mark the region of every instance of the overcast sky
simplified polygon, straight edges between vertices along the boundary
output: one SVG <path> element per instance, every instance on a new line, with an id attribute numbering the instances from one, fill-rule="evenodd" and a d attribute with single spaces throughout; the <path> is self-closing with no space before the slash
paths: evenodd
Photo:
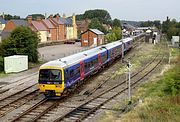
<path id="1" fill-rule="evenodd" d="M 29 14 L 38 13 L 45 14 L 43 13 L 51 14 L 60 13 L 61 15 L 64 13 L 68 16 L 73 14 L 74 13 L 78 14 L 82 13 L 86 10 L 93 9 L 103 9 L 108 10 L 112 18 L 117 18 L 123 20 L 139 20 L 137 21 L 146 20 L 165 20 L 167 15 L 171 18 L 175 18 L 176 20 L 180 21 L 180 0 L 0 0 L 0 14 L 2 14 L 2 12 L 8 13 L 14 15 L 18 15 L 22 17 L 26 17 Z"/>

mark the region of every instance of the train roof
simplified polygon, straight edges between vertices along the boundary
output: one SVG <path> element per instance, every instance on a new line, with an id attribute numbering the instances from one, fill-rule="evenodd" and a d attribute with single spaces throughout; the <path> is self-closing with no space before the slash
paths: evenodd
<path id="1" fill-rule="evenodd" d="M 118 46 L 122 45 L 122 41 L 120 40 L 110 43 L 107 44 L 102 46 L 103 47 L 107 48 L 105 49 L 110 49 L 115 47 Z"/>
<path id="2" fill-rule="evenodd" d="M 70 66 L 76 63 L 82 61 L 80 60 L 85 60 L 90 57 L 92 57 L 98 54 L 106 51 L 107 50 L 103 48 L 99 46 L 100 47 L 93 48 L 89 50 L 77 53 L 78 54 L 74 54 L 60 59 L 52 61 L 46 63 L 39 68 L 42 68 L 48 66 L 50 66 L 55 67 L 53 66 L 60 68 L 65 68 Z"/>
<path id="3" fill-rule="evenodd" d="M 125 43 L 133 40 L 134 39 L 129 37 L 124 39 L 123 38 L 123 43 Z"/>

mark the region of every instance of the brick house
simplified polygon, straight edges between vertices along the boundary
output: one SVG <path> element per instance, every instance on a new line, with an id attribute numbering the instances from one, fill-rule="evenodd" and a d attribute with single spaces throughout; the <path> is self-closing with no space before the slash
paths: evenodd
<path id="1" fill-rule="evenodd" d="M 52 17 L 51 15 L 50 20 L 56 27 L 57 25 L 58 35 L 58 40 L 73 39 L 77 39 L 77 32 L 76 19 L 74 14 L 72 17 L 73 18 L 66 18 L 65 16 L 63 17 L 56 16 L 56 18 L 52 18 Z"/>
<path id="2" fill-rule="evenodd" d="M 48 39 L 49 40 L 53 41 L 57 41 L 58 40 L 57 31 L 57 27 L 51 23 L 52 22 L 48 19 L 44 19 L 43 21 L 42 19 L 42 23 L 45 25 L 49 32 Z"/>
<path id="3" fill-rule="evenodd" d="M 60 17 L 58 16 L 55 17 L 57 18 L 53 18 L 51 15 L 49 19 L 52 24 L 57 27 L 57 40 L 65 40 L 66 39 L 65 32 L 65 25 L 60 21 Z"/>
<path id="4" fill-rule="evenodd" d="M 88 26 L 91 21 L 92 20 L 87 19 L 80 21 L 76 21 L 77 27 L 77 31 L 81 33 L 85 32 L 88 28 Z"/>
<path id="5" fill-rule="evenodd" d="M 98 46 L 104 44 L 104 33 L 100 31 L 97 29 L 88 29 L 88 30 L 82 33 L 81 36 L 81 46 L 85 47 L 88 46 Z"/>
<path id="6" fill-rule="evenodd" d="M 24 26 L 27 27 L 28 25 L 27 21 L 23 20 L 9 20 L 6 24 L 2 32 L 2 39 L 4 39 L 8 37 L 11 31 L 12 32 L 16 27 L 20 26 Z"/>
<path id="7" fill-rule="evenodd" d="M 48 29 L 43 23 L 41 19 L 41 18 L 38 17 L 36 21 L 32 21 L 32 17 L 30 16 L 28 16 L 28 25 L 33 31 L 37 32 L 40 38 L 41 42 L 47 42 L 50 34 Z"/>

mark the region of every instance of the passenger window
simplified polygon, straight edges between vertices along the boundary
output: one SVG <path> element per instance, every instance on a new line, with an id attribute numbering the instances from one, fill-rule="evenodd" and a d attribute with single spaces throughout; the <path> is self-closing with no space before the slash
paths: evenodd
<path id="1" fill-rule="evenodd" d="M 65 79 L 68 80 L 68 70 L 66 70 L 65 75 Z"/>
<path id="2" fill-rule="evenodd" d="M 76 70 L 76 75 L 78 76 L 80 73 L 80 67 L 77 67 Z"/>
<path id="3" fill-rule="evenodd" d="M 72 79 L 74 76 L 74 69 L 70 70 L 70 78 Z"/>
<path id="4" fill-rule="evenodd" d="M 91 62 L 91 66 L 92 68 L 94 64 L 93 63 L 93 59 Z"/>
<path id="5" fill-rule="evenodd" d="M 91 66 L 91 63 L 89 61 L 88 63 L 88 68 L 92 67 Z"/>

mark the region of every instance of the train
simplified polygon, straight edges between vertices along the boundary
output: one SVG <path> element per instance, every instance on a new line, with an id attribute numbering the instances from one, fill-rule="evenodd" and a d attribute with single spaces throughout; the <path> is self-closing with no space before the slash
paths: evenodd
<path id="1" fill-rule="evenodd" d="M 116 58 L 122 57 L 122 54 L 126 54 L 132 47 L 133 38 L 127 38 L 120 40 L 110 43 L 93 48 L 88 50 L 71 55 L 66 57 L 48 62 L 39 67 L 39 74 L 38 83 L 40 91 L 41 92 L 47 97 L 51 98 L 52 97 L 61 97 L 63 93 L 64 93 L 70 89 L 77 84 L 78 84 L 88 78 L 93 74 L 94 74 L 101 70 L 106 66 L 113 62 Z"/>

